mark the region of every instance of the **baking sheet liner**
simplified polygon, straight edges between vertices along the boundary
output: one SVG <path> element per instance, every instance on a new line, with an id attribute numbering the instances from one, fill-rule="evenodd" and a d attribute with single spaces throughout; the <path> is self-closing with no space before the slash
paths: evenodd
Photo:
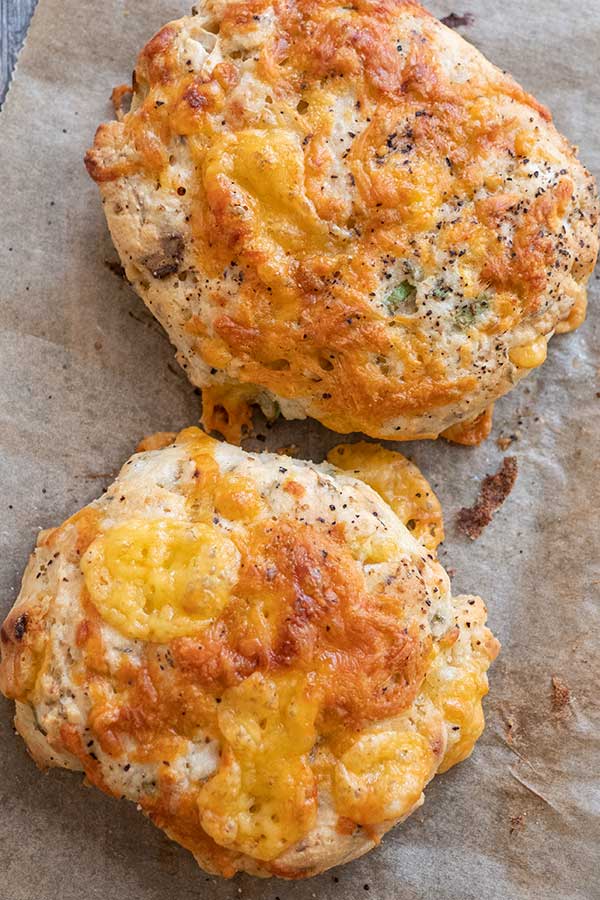
<path id="1" fill-rule="evenodd" d="M 455 591 L 480 592 L 488 601 L 491 624 L 504 647 L 491 673 L 491 692 L 485 704 L 488 728 L 470 760 L 428 786 L 425 805 L 364 859 L 305 882 L 256 881 L 241 875 L 229 883 L 204 875 L 188 854 L 142 818 L 132 805 L 84 788 L 79 777 L 58 771 L 38 773 L 12 729 L 12 703 L 0 701 L 0 792 L 1 900 L 246 898 L 254 900 L 365 897 L 400 900 L 435 897 L 444 900 L 527 898 L 587 900 L 600 897 L 600 567 L 598 561 L 600 474 L 598 462 L 599 409 L 599 275 L 591 279 L 591 317 L 579 332 L 552 340 L 548 363 L 497 405 L 492 437 L 480 448 L 467 449 L 440 442 L 401 445 L 430 478 L 444 505 L 447 535 L 441 558 L 454 573 Z M 81 160 L 99 122 L 110 117 L 109 90 L 129 78 L 137 51 L 163 23 L 188 11 L 184 0 L 40 0 L 0 122 L 0 349 L 1 613 L 10 609 L 38 529 L 56 524 L 101 492 L 141 437 L 154 431 L 177 429 L 198 420 L 200 400 L 175 362 L 173 351 L 162 331 L 128 287 L 105 263 L 115 261 L 95 185 L 88 179 Z M 469 0 L 473 19 L 461 32 L 552 109 L 559 128 L 580 145 L 583 161 L 600 176 L 600 1 Z M 457 509 L 474 501 L 481 478 L 498 467 L 505 452 L 516 454 L 520 470 L 516 488 L 481 538 L 475 544 L 457 532 L 454 521 Z M 319 460 L 340 438 L 311 421 L 259 427 L 249 446 L 274 448 L 295 443 L 299 455 Z M 452 1 L 429 4 L 437 15 L 466 12 Z M 552 677 L 568 687 L 568 701 L 553 695 Z M 516 436 L 508 452 L 498 448 L 497 437 Z"/>

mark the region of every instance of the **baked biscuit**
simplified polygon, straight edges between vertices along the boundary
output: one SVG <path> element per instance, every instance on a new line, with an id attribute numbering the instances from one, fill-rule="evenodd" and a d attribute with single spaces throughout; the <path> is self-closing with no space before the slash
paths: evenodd
<path id="1" fill-rule="evenodd" d="M 204 424 L 236 442 L 251 420 L 250 404 L 258 403 L 268 416 L 313 417 L 337 432 L 359 431 L 388 440 L 446 435 L 459 442 L 476 443 L 490 430 L 492 402 L 545 360 L 548 338 L 581 324 L 585 316 L 586 283 L 596 260 L 598 207 L 594 181 L 576 158 L 575 149 L 556 131 L 548 111 L 463 39 L 410 0 L 357 0 L 351 5 L 311 0 L 204 0 L 193 15 L 168 24 L 143 48 L 135 69 L 131 112 L 100 128 L 85 163 L 100 187 L 109 228 L 130 282 L 168 332 L 187 375 L 203 392 Z"/>
<path id="2" fill-rule="evenodd" d="M 484 726 L 481 701 L 487 690 L 486 672 L 499 646 L 485 625 L 486 609 L 479 597 L 452 597 L 447 575 L 435 557 L 435 541 L 442 536 L 438 502 L 418 471 L 399 463 L 394 483 L 407 495 L 389 494 L 415 534 L 422 530 L 429 548 L 416 539 L 381 496 L 355 476 L 366 461 L 366 479 L 379 480 L 376 452 L 343 450 L 352 473 L 270 454 L 251 454 L 188 428 L 166 446 L 132 456 L 105 494 L 56 528 L 42 533 L 24 576 L 21 592 L 1 631 L 0 688 L 17 702 L 16 725 L 38 765 L 83 770 L 88 781 L 110 794 L 132 800 L 172 838 L 190 850 L 205 870 L 229 877 L 240 869 L 260 876 L 306 877 L 363 854 L 422 803 L 427 781 L 469 755 Z M 414 499 L 424 490 L 422 510 Z"/>

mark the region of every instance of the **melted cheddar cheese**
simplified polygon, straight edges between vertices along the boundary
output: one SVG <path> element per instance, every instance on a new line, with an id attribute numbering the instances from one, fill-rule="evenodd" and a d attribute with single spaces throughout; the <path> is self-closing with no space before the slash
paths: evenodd
<path id="1" fill-rule="evenodd" d="M 540 335 L 528 344 L 512 348 L 509 353 L 509 357 L 514 364 L 520 368 L 531 369 L 538 367 L 544 363 L 547 355 L 547 340 L 544 335 Z"/>
<path id="2" fill-rule="evenodd" d="M 225 693 L 219 707 L 218 720 L 221 733 L 227 742 L 227 749 L 218 774 L 208 781 L 198 796 L 201 822 L 208 834 L 219 844 L 262 860 L 271 860 L 304 836 L 314 823 L 316 816 L 316 780 L 307 758 L 316 738 L 315 722 L 319 707 L 318 699 L 312 695 L 305 676 L 295 673 L 269 678 L 258 672 Z"/>
<path id="3" fill-rule="evenodd" d="M 215 619 L 227 604 L 235 581 L 239 558 L 235 546 L 221 531 L 200 523 L 189 524 L 163 519 L 135 519 L 116 525 L 98 536 L 87 550 L 81 564 L 90 598 L 104 619 L 128 637 L 152 641 L 167 641 L 179 636 L 192 634 Z"/>
<path id="4" fill-rule="evenodd" d="M 363 825 L 373 825 L 388 819 L 400 819 L 409 813 L 418 801 L 435 765 L 435 757 L 428 740 L 417 732 L 393 730 L 368 733 L 362 736 L 343 754 L 335 770 L 334 793 L 337 804 L 351 820 Z"/>
<path id="5" fill-rule="evenodd" d="M 431 550 L 435 550 L 444 538 L 442 514 L 439 501 L 419 469 L 401 454 L 384 448 L 379 444 L 361 443 L 339 445 L 330 451 L 327 458 L 333 464 L 368 484 L 386 501 L 406 527 L 412 532 L 413 536 Z"/>
<path id="6" fill-rule="evenodd" d="M 488 691 L 488 683 L 486 674 L 490 659 L 494 659 L 499 651 L 499 643 L 491 636 L 486 637 L 485 643 L 479 642 L 471 633 L 471 621 L 476 615 L 477 606 L 481 604 L 480 598 L 466 598 L 467 603 L 457 621 L 460 626 L 443 638 L 436 648 L 424 685 L 424 692 L 441 713 L 448 725 L 448 744 L 438 770 L 441 773 L 467 758 L 471 753 L 484 728 L 482 700 Z"/>
<path id="7" fill-rule="evenodd" d="M 426 692 L 442 713 L 450 728 L 458 733 L 457 739 L 451 742 L 438 771 L 443 772 L 467 758 L 471 753 L 484 728 L 484 719 L 481 701 L 488 691 L 487 679 L 482 668 L 474 667 L 471 671 L 454 673 L 449 677 L 440 676 L 439 668 L 434 664 L 426 682 Z"/>

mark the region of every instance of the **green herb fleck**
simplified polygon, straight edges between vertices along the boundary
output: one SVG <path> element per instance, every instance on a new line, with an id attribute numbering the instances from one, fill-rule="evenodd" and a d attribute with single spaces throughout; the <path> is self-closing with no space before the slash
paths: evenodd
<path id="1" fill-rule="evenodd" d="M 281 408 L 279 403 L 276 400 L 272 400 L 272 407 L 266 417 L 269 423 L 274 422 L 280 417 L 281 413 Z"/>
<path id="2" fill-rule="evenodd" d="M 462 329 L 468 328 L 474 323 L 476 319 L 483 315 L 489 308 L 489 299 L 486 295 L 482 295 L 468 305 L 460 307 L 455 316 L 455 322 L 458 327 Z"/>
<path id="3" fill-rule="evenodd" d="M 416 293 L 416 287 L 406 280 L 398 285 L 385 299 L 385 302 L 388 308 L 391 313 L 396 313 L 408 299 L 410 299 L 414 297 Z"/>

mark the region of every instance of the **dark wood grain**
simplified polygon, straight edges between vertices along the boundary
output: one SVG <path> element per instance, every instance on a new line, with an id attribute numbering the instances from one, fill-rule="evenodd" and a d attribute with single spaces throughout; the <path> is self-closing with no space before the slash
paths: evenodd
<path id="1" fill-rule="evenodd" d="M 5 98 L 17 57 L 23 43 L 31 17 L 38 0 L 0 0 L 0 108 Z"/>

